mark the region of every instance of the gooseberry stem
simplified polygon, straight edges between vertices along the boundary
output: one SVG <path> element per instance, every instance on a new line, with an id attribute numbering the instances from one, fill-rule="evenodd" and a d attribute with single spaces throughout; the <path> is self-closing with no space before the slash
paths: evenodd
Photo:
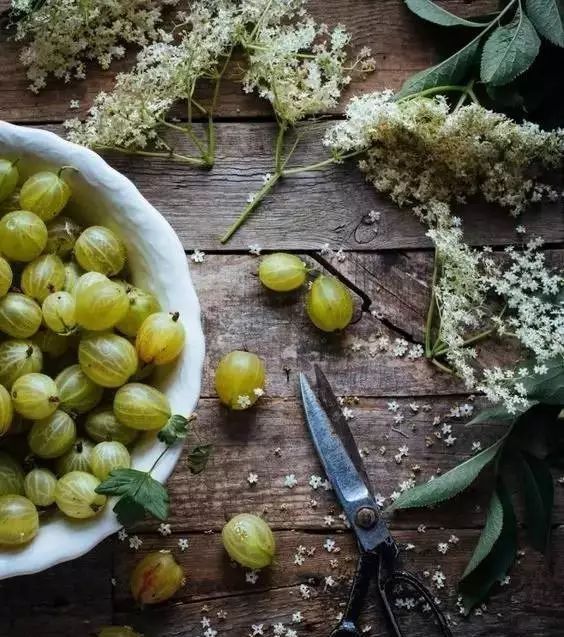
<path id="1" fill-rule="evenodd" d="M 76 172 L 80 172 L 75 167 L 68 165 L 63 165 L 58 171 L 56 176 L 60 178 L 64 170 L 72 170 Z"/>

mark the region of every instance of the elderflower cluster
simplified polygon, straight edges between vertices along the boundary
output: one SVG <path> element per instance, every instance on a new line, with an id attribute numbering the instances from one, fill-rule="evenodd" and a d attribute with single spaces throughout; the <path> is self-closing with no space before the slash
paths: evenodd
<path id="1" fill-rule="evenodd" d="M 445 358 L 471 391 L 482 391 L 492 402 L 502 403 L 509 412 L 513 413 L 528 406 L 527 392 L 523 380 L 532 373 L 525 367 L 520 370 L 480 367 L 476 349 L 466 344 L 466 339 L 480 332 L 490 331 L 501 336 L 509 334 L 534 361 L 533 370 L 535 374 L 546 373 L 545 361 L 561 358 L 564 362 L 564 277 L 548 268 L 544 254 L 539 251 L 542 241 L 532 239 L 521 252 L 510 246 L 497 259 L 489 247 L 479 250 L 470 248 L 463 240 L 462 231 L 456 223 L 446 226 L 444 221 L 436 228 L 432 228 L 427 233 L 435 243 L 440 275 L 435 284 L 434 293 L 440 316 L 437 340 L 445 344 Z"/>
<path id="2" fill-rule="evenodd" d="M 363 73 L 373 70 L 374 62 L 369 56 L 369 50 L 362 50 L 353 64 L 347 67 L 347 48 L 350 43 L 350 36 L 341 25 L 330 31 L 325 24 L 318 25 L 310 16 L 302 21 L 290 24 L 261 24 L 246 45 L 249 51 L 249 65 L 244 80 L 243 88 L 246 93 L 256 89 L 260 96 L 270 101 L 278 118 L 292 125 L 303 118 L 330 110 L 338 104 L 342 89 L 351 81 L 350 72 L 357 68 Z M 298 13 L 304 14 L 303 7 Z"/>
<path id="3" fill-rule="evenodd" d="M 366 149 L 365 157 L 358 163 L 367 179 L 379 191 L 387 194 L 399 205 L 423 206 L 436 201 L 448 203 L 462 202 L 479 193 L 488 201 L 499 204 L 517 215 L 532 201 L 545 197 L 558 199 L 556 191 L 535 179 L 534 171 L 559 167 L 564 159 L 564 130 L 544 131 L 534 124 L 526 122 L 519 124 L 502 114 L 493 112 L 473 103 L 451 112 L 445 97 L 396 99 L 392 90 L 354 97 L 347 108 L 345 120 L 327 130 L 324 143 L 335 151 L 342 152 Z"/>
<path id="4" fill-rule="evenodd" d="M 502 403 L 511 414 L 528 405 L 525 379 L 531 371 L 483 367 L 473 344 L 484 335 L 511 336 L 533 361 L 535 374 L 546 370 L 544 360 L 564 358 L 564 279 L 561 273 L 551 273 L 539 248 L 542 242 L 534 239 L 521 251 L 509 247 L 501 258 L 490 249 L 476 250 L 465 243 L 460 219 L 452 214 L 451 205 L 464 202 L 472 196 L 480 195 L 487 201 L 499 204 L 516 216 L 530 203 L 545 197 L 555 201 L 559 196 L 556 190 L 536 179 L 540 172 L 561 167 L 564 161 L 564 129 L 548 132 L 531 123 L 518 124 L 507 117 L 474 104 L 451 111 L 444 97 L 396 99 L 391 90 L 352 98 L 346 110 L 346 119 L 332 126 L 325 135 L 324 143 L 337 153 L 365 150 L 359 165 L 369 182 L 400 206 L 410 206 L 413 212 L 428 228 L 427 234 L 435 245 L 436 267 L 433 294 L 437 309 L 435 318 L 436 334 L 429 329 L 434 343 L 432 356 L 443 356 L 471 391 L 483 391 L 492 402 Z"/>
<path id="5" fill-rule="evenodd" d="M 99 93 L 86 121 L 70 120 L 66 123 L 71 141 L 91 147 L 136 151 L 151 146 L 172 151 L 158 132 L 159 127 L 170 125 L 164 121 L 172 105 L 179 100 L 186 100 L 192 109 L 194 92 L 199 81 L 203 79 L 219 80 L 221 73 L 235 46 L 243 50 L 245 72 L 241 82 L 246 92 L 255 91 L 271 102 L 279 120 L 291 125 L 303 118 L 329 109 L 336 105 L 342 89 L 350 80 L 352 70 L 364 72 L 372 71 L 373 63 L 368 49 L 363 49 L 348 67 L 346 51 L 350 37 L 340 25 L 331 31 L 325 25 L 317 25 L 305 10 L 305 0 L 198 0 L 190 5 L 189 12 L 179 12 L 180 21 L 173 29 L 174 36 L 161 32 L 160 40 L 144 47 L 139 54 L 134 68 L 129 72 L 118 75 L 114 89 L 109 93 Z"/>
<path id="6" fill-rule="evenodd" d="M 182 14 L 182 35 L 178 43 L 171 41 L 152 43 L 139 53 L 136 65 L 131 72 L 118 74 L 113 92 L 98 94 L 85 122 L 75 119 L 65 122 L 69 140 L 89 147 L 104 148 L 143 149 L 150 145 L 166 147 L 156 130 L 175 101 L 183 99 L 191 99 L 197 81 L 214 73 L 221 58 L 226 52 L 240 23 L 238 13 L 233 3 L 219 0 L 213 3 L 199 2 L 194 4 L 189 15 Z"/>
<path id="7" fill-rule="evenodd" d="M 15 39 L 26 43 L 20 54 L 20 60 L 26 67 L 31 90 L 37 92 L 45 86 L 49 74 L 68 83 L 72 78 L 81 79 L 85 78 L 85 63 L 95 59 L 102 68 L 108 68 L 113 58 L 122 58 L 125 53 L 124 44 L 137 44 L 142 46 L 161 38 L 162 14 L 167 5 L 175 5 L 178 0 L 102 0 L 47 0 L 39 9 L 33 10 L 29 0 L 12 0 L 12 8 L 22 14 L 17 23 Z"/>

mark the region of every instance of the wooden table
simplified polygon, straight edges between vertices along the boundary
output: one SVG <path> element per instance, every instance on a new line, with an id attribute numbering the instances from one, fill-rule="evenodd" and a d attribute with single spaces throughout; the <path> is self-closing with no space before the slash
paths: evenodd
<path id="1" fill-rule="evenodd" d="M 373 342 L 380 335 L 421 343 L 432 256 L 423 229 L 413 217 L 375 194 L 353 165 L 293 177 L 284 182 L 226 247 L 217 239 L 270 169 L 273 127 L 268 107 L 229 81 L 219 110 L 217 163 L 210 173 L 158 160 L 111 156 L 109 163 L 132 179 L 146 197 L 169 219 L 189 255 L 195 248 L 206 251 L 205 263 L 191 265 L 202 307 L 208 349 L 197 420 L 200 437 L 216 447 L 208 471 L 193 478 L 182 459 L 169 483 L 172 499 L 171 536 L 159 536 L 156 523 L 146 523 L 137 533 L 144 543 L 137 553 L 113 537 L 82 558 L 37 575 L 0 584 L 0 636 L 5 637 L 75 637 L 89 635 L 104 624 L 130 624 L 149 637 L 195 637 L 202 634 L 201 617 L 208 616 L 220 636 L 245 637 L 253 624 L 265 624 L 290 624 L 293 612 L 302 611 L 303 623 L 293 626 L 301 636 L 325 637 L 344 602 L 356 552 L 331 493 L 308 486 L 309 477 L 322 472 L 307 434 L 296 395 L 297 372 L 320 362 L 340 394 L 358 397 L 351 424 L 377 491 L 387 496 L 420 465 L 419 480 L 469 457 L 473 440 L 485 445 L 500 433 L 493 425 L 469 430 L 459 420 L 452 421 L 456 444 L 449 448 L 434 436 L 433 416 L 444 417 L 454 405 L 468 401 L 461 385 L 435 370 L 423 360 L 412 361 L 379 353 Z M 415 545 L 405 559 L 417 572 L 443 570 L 447 585 L 436 593 L 451 616 L 454 635 L 557 636 L 564 632 L 564 490 L 557 485 L 552 572 L 530 548 L 512 570 L 510 584 L 497 588 L 483 613 L 465 620 L 456 613 L 454 588 L 481 530 L 488 479 L 447 506 L 397 515 L 391 522 L 399 541 Z M 434 55 L 430 32 L 406 11 L 401 0 L 311 0 L 314 13 L 331 24 L 342 20 L 354 34 L 355 44 L 373 47 L 378 69 L 365 83 L 353 85 L 349 93 L 399 86 L 406 76 L 432 62 Z M 247 249 L 256 242 L 265 250 L 292 250 L 317 267 L 337 274 L 356 295 L 357 319 L 343 337 L 327 338 L 314 329 L 304 315 L 303 294 L 279 297 L 266 293 L 256 278 L 257 260 Z M 129 63 L 117 63 L 110 72 L 91 71 L 86 82 L 65 87 L 53 83 L 37 97 L 30 92 L 13 43 L 1 43 L 0 117 L 13 122 L 48 128 L 62 134 L 61 120 L 77 113 L 68 109 L 70 99 L 79 99 L 84 112 L 99 89 L 110 87 L 113 73 Z M 219 531 L 230 515 L 247 511 L 263 513 L 274 528 L 279 549 L 275 566 L 261 573 L 256 584 L 247 583 L 242 569 L 232 568 L 222 549 Z M 268 372 L 268 392 L 256 408 L 239 415 L 220 407 L 213 391 L 213 371 L 221 355 L 235 348 L 248 348 L 264 358 Z M 188 573 L 188 583 L 170 603 L 139 611 L 128 593 L 128 576 L 134 563 L 149 550 L 171 547 Z M 476 204 L 462 212 L 467 235 L 473 243 L 500 246 L 516 241 L 514 224 L 505 213 Z M 540 233 L 548 240 L 550 261 L 563 266 L 564 223 L 560 208 L 544 205 L 523 218 L 530 233 Z M 366 613 L 367 635 L 387 635 L 380 615 L 373 606 Z M 320 155 L 319 134 L 327 123 L 319 123 L 310 134 L 306 153 L 308 161 Z M 406 420 L 398 431 L 386 403 L 396 399 Z M 383 214 L 377 235 L 362 219 L 372 208 Z M 347 251 L 343 262 L 319 254 L 324 243 Z M 293 562 L 298 545 L 316 550 L 300 567 Z M 453 534 L 461 540 L 443 556 L 436 548 Z M 327 537 L 335 539 L 341 553 L 331 555 L 322 547 Z M 397 465 L 393 456 L 403 444 L 409 445 L 409 456 Z M 293 489 L 284 487 L 284 476 L 293 472 L 298 482 Z M 466 0 L 449 1 L 455 11 L 469 11 Z M 181 537 L 190 540 L 185 553 L 176 547 Z M 311 599 L 302 600 L 301 584 L 309 586 Z M 250 471 L 259 476 L 253 487 L 246 480 Z M 334 588 L 324 585 L 329 574 L 338 583 Z M 477 0 L 472 6 L 486 8 L 493 3 Z"/>

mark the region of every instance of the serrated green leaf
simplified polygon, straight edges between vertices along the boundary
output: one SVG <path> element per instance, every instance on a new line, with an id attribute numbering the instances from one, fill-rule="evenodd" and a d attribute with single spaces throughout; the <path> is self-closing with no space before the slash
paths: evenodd
<path id="1" fill-rule="evenodd" d="M 437 5 L 431 0 L 405 0 L 406 4 L 411 11 L 420 17 L 430 22 L 444 26 L 456 26 L 477 27 L 479 28 L 487 26 L 487 23 L 476 22 L 459 17 Z"/>
<path id="2" fill-rule="evenodd" d="M 564 5 L 561 0 L 526 0 L 526 13 L 539 34 L 558 46 L 564 47 Z"/>
<path id="3" fill-rule="evenodd" d="M 159 440 L 169 446 L 173 445 L 179 440 L 186 438 L 188 431 L 189 420 L 181 415 L 177 414 L 170 417 L 165 425 L 159 432 L 157 436 Z"/>
<path id="4" fill-rule="evenodd" d="M 476 569 L 478 566 L 489 554 L 500 535 L 503 527 L 503 508 L 500 499 L 495 491 L 491 498 L 485 525 L 469 562 L 461 578 L 463 579 Z"/>
<path id="5" fill-rule="evenodd" d="M 521 473 L 525 506 L 525 518 L 527 526 L 527 531 L 530 543 L 538 551 L 545 553 L 547 548 L 550 535 L 554 497 L 554 488 L 552 476 L 547 463 L 529 454 L 522 454 L 520 458 L 521 462 Z"/>
<path id="6" fill-rule="evenodd" d="M 96 488 L 96 492 L 105 495 L 123 495 L 129 492 L 133 484 L 137 483 L 145 478 L 147 472 L 145 472 L 130 468 L 114 469 L 105 480 Z"/>
<path id="7" fill-rule="evenodd" d="M 118 500 L 113 508 L 113 511 L 122 526 L 129 528 L 145 517 L 145 509 L 132 498 L 128 496 L 123 496 Z"/>
<path id="8" fill-rule="evenodd" d="M 444 474 L 424 484 L 419 485 L 402 493 L 389 508 L 390 510 L 429 506 L 451 498 L 466 489 L 477 477 L 482 470 L 494 459 L 506 440 L 508 432 L 501 439 L 483 451 L 455 467 Z"/>
<path id="9" fill-rule="evenodd" d="M 208 445 L 203 445 L 195 446 L 189 454 L 187 460 L 188 467 L 192 474 L 199 474 L 205 469 L 211 456 L 213 448 L 212 445 L 206 444 Z"/>
<path id="10" fill-rule="evenodd" d="M 497 488 L 497 495 L 503 511 L 503 519 L 502 528 L 500 533 L 488 554 L 478 563 L 476 567 L 459 582 L 459 593 L 461 594 L 464 606 L 467 612 L 477 604 L 483 601 L 488 594 L 492 586 L 506 575 L 508 570 L 514 561 L 517 549 L 517 528 L 515 516 L 510 497 L 504 486 L 500 483 Z"/>
<path id="11" fill-rule="evenodd" d="M 479 48 L 481 35 L 479 35 L 461 49 L 445 60 L 434 66 L 417 73 L 406 80 L 397 96 L 403 97 L 420 92 L 427 89 L 441 86 L 457 84 L 465 79 L 476 59 Z"/>
<path id="12" fill-rule="evenodd" d="M 481 73 L 481 81 L 494 85 L 504 85 L 509 83 L 528 69 L 538 55 L 540 47 L 540 40 L 532 24 L 523 11 L 519 9 L 511 22 L 507 25 L 497 27 L 487 39 L 482 50 Z"/>
<path id="13" fill-rule="evenodd" d="M 112 496 L 119 496 L 120 500 L 115 505 L 114 510 L 121 524 L 128 526 L 142 519 L 146 512 L 161 520 L 167 519 L 169 509 L 169 496 L 166 488 L 152 477 L 150 473 L 133 469 L 115 469 L 110 474 L 96 489 L 97 493 Z"/>

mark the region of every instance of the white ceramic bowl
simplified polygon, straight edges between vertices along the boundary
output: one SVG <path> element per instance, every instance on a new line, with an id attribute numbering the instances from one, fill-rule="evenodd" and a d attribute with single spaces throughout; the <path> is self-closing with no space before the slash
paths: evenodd
<path id="1" fill-rule="evenodd" d="M 66 141 L 51 132 L 0 122 L 0 157 L 20 158 L 19 171 L 24 175 L 44 169 L 57 169 L 63 165 L 73 166 L 79 173 L 66 172 L 65 178 L 71 185 L 73 194 L 68 210 L 87 224 L 99 224 L 109 227 L 119 235 L 126 245 L 133 282 L 153 292 L 164 307 L 179 312 L 187 333 L 187 348 L 173 367 L 163 371 L 156 384 L 168 395 L 173 413 L 188 415 L 194 410 L 199 394 L 204 352 L 204 340 L 200 319 L 200 307 L 192 284 L 186 257 L 180 241 L 166 220 L 144 198 L 130 181 L 113 169 L 96 153 Z M 17 550 L 0 549 L 0 579 L 37 572 L 84 554 L 120 528 L 109 502 L 100 516 L 86 521 L 72 521 L 58 514 L 42 524 L 36 538 L 26 546 Z M 145 470 L 149 469 L 163 448 L 153 434 L 136 445 L 132 454 L 132 467 Z M 181 452 L 181 445 L 177 445 L 165 455 L 152 474 L 163 483 L 172 472 Z"/>

